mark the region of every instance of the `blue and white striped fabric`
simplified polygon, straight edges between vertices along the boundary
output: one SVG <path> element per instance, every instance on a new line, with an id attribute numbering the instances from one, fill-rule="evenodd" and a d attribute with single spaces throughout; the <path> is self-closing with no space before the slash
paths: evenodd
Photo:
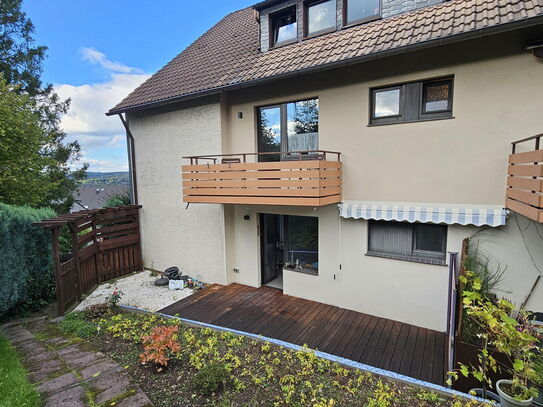
<path id="1" fill-rule="evenodd" d="M 498 206 L 483 206 L 448 204 L 433 204 L 409 203 L 353 201 L 343 201 L 339 206 L 340 216 L 344 218 L 383 220 L 390 221 L 400 221 L 442 224 L 453 224 L 482 226 L 486 225 L 496 227 L 505 225 L 508 212 L 504 207 Z"/>

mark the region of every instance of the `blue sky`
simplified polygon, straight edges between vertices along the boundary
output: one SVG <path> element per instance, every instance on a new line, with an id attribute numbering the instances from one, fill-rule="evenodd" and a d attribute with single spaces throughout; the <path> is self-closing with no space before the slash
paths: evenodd
<path id="1" fill-rule="evenodd" d="M 53 84 L 61 97 L 72 99 L 72 108 L 61 124 L 70 139 L 78 139 L 83 147 L 84 161 L 89 162 L 91 171 L 115 171 L 127 169 L 126 147 L 122 125 L 117 117 L 106 118 L 103 113 L 123 98 L 135 87 L 168 62 L 226 14 L 253 4 L 255 0 L 214 0 L 200 1 L 176 0 L 90 0 L 24 0 L 23 8 L 36 26 L 36 42 L 49 48 L 43 76 L 44 81 Z"/>

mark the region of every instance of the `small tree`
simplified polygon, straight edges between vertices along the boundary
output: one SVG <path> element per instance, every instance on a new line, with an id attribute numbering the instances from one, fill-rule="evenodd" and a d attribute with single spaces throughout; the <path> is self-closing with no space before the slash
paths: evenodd
<path id="1" fill-rule="evenodd" d="M 478 357 L 480 366 L 470 366 L 460 363 L 458 371 L 449 372 L 450 378 L 449 383 L 454 379 L 458 379 L 458 372 L 466 377 L 472 376 L 483 384 L 483 397 L 486 397 L 486 386 L 493 386 L 488 375 L 490 370 L 494 372 L 503 369 L 509 371 L 512 377 L 511 396 L 516 399 L 524 400 L 538 394 L 531 386 L 531 382 L 537 378 L 534 366 L 539 349 L 536 335 L 528 320 L 529 314 L 523 310 L 519 311 L 517 319 L 512 317 L 515 311 L 515 306 L 504 299 L 492 300 L 480 294 L 481 282 L 472 272 L 467 272 L 461 279 L 463 283 L 472 287 L 472 291 L 467 291 L 462 292 L 464 308 L 467 314 L 483 330 L 478 336 L 482 339 L 483 347 Z M 499 366 L 496 360 L 489 352 L 490 347 L 506 355 L 512 368 L 505 366 Z"/>

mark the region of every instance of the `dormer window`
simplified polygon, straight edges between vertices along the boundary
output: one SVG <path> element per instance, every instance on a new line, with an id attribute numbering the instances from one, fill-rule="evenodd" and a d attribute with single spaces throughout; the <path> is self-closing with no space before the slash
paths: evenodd
<path id="1" fill-rule="evenodd" d="M 305 11 L 305 36 L 311 36 L 335 30 L 337 17 L 336 6 L 336 0 L 326 0 L 324 1 L 310 2 L 306 4 Z"/>
<path id="2" fill-rule="evenodd" d="M 274 46 L 281 45 L 295 41 L 297 38 L 297 29 L 296 8 L 294 7 L 284 10 L 283 10 L 271 16 L 271 24 L 273 36 L 270 46 Z"/>
<path id="3" fill-rule="evenodd" d="M 349 25 L 371 21 L 380 18 L 381 10 L 381 4 L 380 0 L 345 0 L 344 7 L 344 24 Z"/>

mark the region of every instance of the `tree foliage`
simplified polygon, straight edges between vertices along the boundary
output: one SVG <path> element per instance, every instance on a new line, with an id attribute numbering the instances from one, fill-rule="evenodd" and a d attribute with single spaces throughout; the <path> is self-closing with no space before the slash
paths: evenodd
<path id="1" fill-rule="evenodd" d="M 21 8 L 22 0 L 1 0 L 0 5 L 0 77 L 0 110 L 0 195 L 0 200 L 12 205 L 51 206 L 59 212 L 67 212 L 73 203 L 73 193 L 77 187 L 78 181 L 84 178 L 87 166 L 83 165 L 75 170 L 71 168 L 81 158 L 80 147 L 76 141 L 66 142 L 66 135 L 60 127 L 60 119 L 69 109 L 69 100 L 63 102 L 54 91 L 51 85 L 44 85 L 41 80 L 44 59 L 47 47 L 34 45 L 34 26 Z"/>

